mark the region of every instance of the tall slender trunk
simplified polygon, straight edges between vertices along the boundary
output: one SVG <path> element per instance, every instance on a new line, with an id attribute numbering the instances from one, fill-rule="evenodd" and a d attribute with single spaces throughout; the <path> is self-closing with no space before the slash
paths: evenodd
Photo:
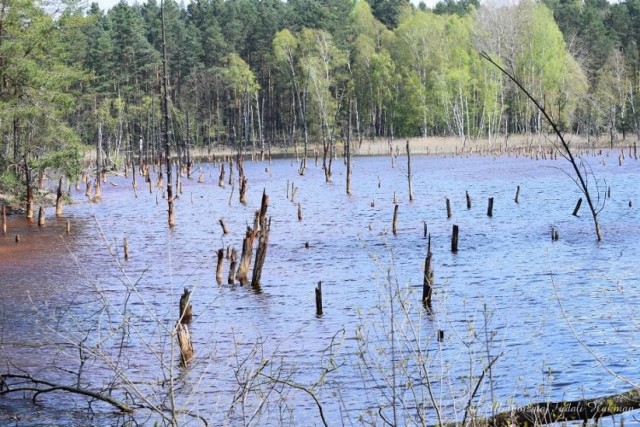
<path id="1" fill-rule="evenodd" d="M 162 109 L 163 115 L 163 138 L 165 150 L 165 154 L 167 181 L 168 226 L 173 227 L 175 224 L 174 209 L 174 201 L 172 177 L 171 156 L 171 150 L 169 134 L 169 81 L 167 67 L 166 29 L 164 5 L 164 0 L 161 3 L 162 35 L 162 59 L 163 85 L 162 83 L 163 97 Z"/>

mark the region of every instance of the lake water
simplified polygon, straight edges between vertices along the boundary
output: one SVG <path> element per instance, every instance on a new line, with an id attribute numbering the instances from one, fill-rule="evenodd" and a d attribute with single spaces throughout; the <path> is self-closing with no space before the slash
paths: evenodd
<path id="1" fill-rule="evenodd" d="M 640 276 L 638 261 L 640 234 L 640 163 L 628 157 L 619 166 L 618 151 L 586 158 L 605 190 L 599 196 L 607 203 L 599 216 L 604 240 L 598 244 L 585 202 L 578 217 L 570 215 L 580 195 L 565 160 L 534 160 L 523 156 L 481 157 L 412 156 L 414 202 L 408 200 L 405 157 L 360 157 L 353 159 L 352 195 L 345 194 L 345 165 L 335 160 L 333 182 L 325 183 L 322 169 L 310 161 L 305 175 L 300 177 L 295 159 L 243 163 L 249 186 L 246 206 L 238 202 L 238 185 L 218 187 L 218 164 L 197 164 L 192 181 L 183 177 L 184 192 L 176 202 L 176 227 L 168 230 L 162 190 L 148 187 L 139 176 L 137 194 L 132 190 L 131 177 L 109 177 L 98 203 L 87 202 L 83 191 L 71 190 L 75 203 L 65 207 L 64 218 L 56 219 L 51 209 L 44 229 L 10 217 L 8 235 L 0 238 L 0 268 L 3 368 L 16 374 L 18 367 L 44 378 L 94 389 L 113 388 L 113 397 L 159 407 L 163 405 L 191 411 L 177 414 L 180 425 L 255 425 L 322 425 L 316 397 L 328 425 L 384 425 L 383 417 L 400 426 L 462 419 L 473 389 L 472 409 L 483 415 L 532 402 L 601 396 L 630 389 L 638 381 Z M 84 400 L 53 392 L 39 396 L 37 407 L 15 395 L 0 397 L 1 425 L 78 424 L 115 425 L 127 420 L 98 402 L 88 411 Z M 225 260 L 223 285 L 215 283 L 216 250 L 231 245 L 240 251 L 244 233 L 260 203 L 263 188 L 268 195 L 272 225 L 261 288 L 226 284 L 229 261 Z M 177 352 L 170 335 L 178 314 L 178 301 L 184 288 L 191 289 L 194 315 L 191 331 L 196 358 L 189 370 L 179 368 Z M 426 244 L 424 222 L 430 232 L 435 283 L 433 312 L 424 311 L 420 299 Z M 314 288 L 322 281 L 324 316 L 315 316 Z M 460 228 L 458 253 L 449 250 L 452 224 Z M 390 233 L 395 195 L 399 209 L 397 237 Z M 487 217 L 487 198 L 494 197 L 493 217 Z M 130 258 L 123 260 L 123 238 L 128 239 Z M 223 218 L 231 233 L 223 235 L 218 219 Z M 450 198 L 453 214 L 447 219 L 445 199 Z M 166 395 L 175 374 L 173 400 Z M 141 408 L 134 414 L 139 423 L 147 412 Z M 551 241 L 552 226 L 559 230 L 559 240 Z M 624 416 L 626 425 L 635 425 L 631 413 Z M 198 170 L 204 171 L 205 183 L 197 183 Z M 466 209 L 466 191 L 472 198 L 472 209 Z M 513 202 L 517 185 L 520 189 L 519 204 Z M 71 234 L 65 234 L 67 218 L 71 223 Z M 298 202 L 304 219 L 297 220 Z"/>

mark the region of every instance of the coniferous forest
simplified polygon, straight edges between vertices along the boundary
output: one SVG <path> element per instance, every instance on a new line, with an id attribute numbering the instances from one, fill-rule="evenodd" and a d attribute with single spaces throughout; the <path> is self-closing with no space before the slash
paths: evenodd
<path id="1" fill-rule="evenodd" d="M 169 133 L 175 148 L 224 146 L 235 149 L 316 144 L 328 147 L 345 138 L 348 126 L 357 140 L 381 137 L 456 136 L 463 140 L 547 131 L 542 116 L 517 88 L 479 54 L 485 51 L 511 72 L 538 98 L 564 131 L 590 138 L 625 138 L 639 133 L 640 105 L 640 1 L 569 0 L 523 1 L 511 6 L 467 0 L 439 2 L 432 10 L 401 0 L 298 0 L 198 0 L 181 4 L 168 0 L 163 3 L 169 92 Z M 81 154 L 99 140 L 106 154 L 105 167 L 115 167 L 120 154 L 140 156 L 161 151 L 163 23 L 160 4 L 155 0 L 130 5 L 123 1 L 106 12 L 94 4 L 87 8 L 73 2 L 53 3 L 30 0 L 3 0 L 0 13 L 0 185 L 8 187 L 24 179 L 31 169 L 58 168 L 71 177 L 79 174 Z"/>

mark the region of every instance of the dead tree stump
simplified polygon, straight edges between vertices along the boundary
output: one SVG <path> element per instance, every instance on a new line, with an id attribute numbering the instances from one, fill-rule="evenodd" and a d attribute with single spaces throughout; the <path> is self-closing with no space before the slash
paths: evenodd
<path id="1" fill-rule="evenodd" d="M 218 186 L 224 188 L 225 186 L 225 170 L 224 163 L 221 163 L 221 169 L 218 182 Z"/>
<path id="2" fill-rule="evenodd" d="M 224 249 L 219 249 L 217 252 L 217 261 L 216 276 L 216 280 L 219 286 L 222 282 L 222 274 L 224 257 L 225 253 L 224 254 Z"/>
<path id="3" fill-rule="evenodd" d="M 298 221 L 302 221 L 303 217 L 300 203 L 298 203 L 297 208 L 297 213 Z"/>
<path id="4" fill-rule="evenodd" d="M 128 240 L 125 236 L 123 246 L 124 258 L 126 260 L 130 259 L 129 258 L 129 251 Z"/>
<path id="5" fill-rule="evenodd" d="M 57 189 L 56 202 L 56 216 L 61 216 L 63 207 L 62 204 L 63 199 L 62 186 L 62 178 L 59 179 L 59 184 Z"/>
<path id="6" fill-rule="evenodd" d="M 447 197 L 446 199 L 446 203 L 447 217 L 448 219 L 452 217 L 452 214 L 450 201 Z"/>
<path id="7" fill-rule="evenodd" d="M 488 199 L 487 216 L 491 217 L 493 216 L 493 212 L 494 198 L 492 197 Z"/>
<path id="8" fill-rule="evenodd" d="M 183 293 L 181 297 L 179 306 L 180 312 L 179 323 L 185 324 L 189 324 L 192 319 L 192 305 L 190 302 L 190 296 L 191 292 L 185 287 Z"/>
<path id="9" fill-rule="evenodd" d="M 469 194 L 467 190 L 465 193 L 466 201 L 466 205 L 468 210 L 471 209 L 471 199 Z"/>
<path id="10" fill-rule="evenodd" d="M 194 352 L 191 337 L 189 331 L 188 326 L 180 322 L 178 322 L 176 326 L 176 333 L 180 350 L 181 357 L 181 361 L 182 365 L 186 367 L 192 361 L 194 356 Z"/>
<path id="11" fill-rule="evenodd" d="M 516 204 L 519 204 L 519 197 L 520 191 L 520 187 L 518 184 L 517 188 L 515 198 L 514 200 Z"/>
<path id="12" fill-rule="evenodd" d="M 577 217 L 578 215 L 578 213 L 582 203 L 582 198 L 579 198 L 579 199 L 576 205 L 572 214 L 572 215 Z"/>
<path id="13" fill-rule="evenodd" d="M 230 266 L 228 276 L 228 284 L 232 286 L 235 282 L 236 273 L 237 265 L 237 252 L 235 248 L 232 248 L 230 256 Z"/>
<path id="14" fill-rule="evenodd" d="M 229 232 L 227 227 L 223 219 L 221 218 L 219 221 L 220 224 L 224 235 L 227 235 Z"/>
<path id="15" fill-rule="evenodd" d="M 432 306 L 432 301 L 431 301 L 433 285 L 434 272 L 431 266 L 432 254 L 430 248 L 431 239 L 429 234 L 428 240 L 427 253 L 424 264 L 423 283 L 422 301 L 424 307 L 431 310 Z"/>
<path id="16" fill-rule="evenodd" d="M 239 198 L 240 203 L 245 204 L 246 204 L 247 179 L 246 176 L 242 175 L 240 183 Z"/>
<path id="17" fill-rule="evenodd" d="M 43 207 L 39 207 L 38 220 L 38 226 L 40 227 L 44 227 L 45 225 L 45 212 Z"/>
<path id="18" fill-rule="evenodd" d="M 323 315 L 322 293 L 321 283 L 323 282 L 319 281 L 317 286 L 315 289 L 315 295 L 316 311 L 316 315 L 319 317 Z"/>
<path id="19" fill-rule="evenodd" d="M 396 204 L 394 208 L 393 218 L 392 225 L 392 231 L 394 236 L 397 236 L 397 222 L 398 212 L 399 206 Z"/>
<path id="20" fill-rule="evenodd" d="M 251 285 L 255 287 L 259 287 L 261 278 L 262 270 L 266 256 L 266 254 L 271 225 L 271 220 L 270 217 L 268 221 L 265 219 L 261 228 L 257 251 L 256 250 L 256 255 L 251 283 Z"/>
<path id="21" fill-rule="evenodd" d="M 458 225 L 454 224 L 452 230 L 451 247 L 451 251 L 455 254 L 458 250 L 458 241 L 459 229 Z"/>

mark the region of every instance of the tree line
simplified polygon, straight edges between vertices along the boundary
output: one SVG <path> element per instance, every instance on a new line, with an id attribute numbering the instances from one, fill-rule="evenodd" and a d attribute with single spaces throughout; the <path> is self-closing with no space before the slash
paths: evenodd
<path id="1" fill-rule="evenodd" d="M 613 144 L 619 134 L 639 134 L 638 118 L 640 81 L 640 0 L 627 0 L 611 5 L 605 0 L 524 0 L 509 7 L 469 0 L 445 0 L 431 9 L 402 0 L 195 0 L 185 5 L 172 0 L 130 4 L 122 1 L 106 12 L 95 3 L 85 9 L 73 0 L 56 3 L 33 0 L 0 0 L 0 185 L 21 181 L 32 169 L 59 168 L 72 177 L 80 172 L 79 157 L 85 146 L 98 144 L 105 167 L 116 167 L 122 155 L 148 160 L 161 153 L 162 29 L 161 8 L 164 8 L 170 104 L 170 137 L 178 153 L 193 146 L 266 149 L 274 144 L 307 148 L 316 143 L 329 156 L 349 130 L 355 139 L 453 135 L 463 139 L 492 138 L 498 135 L 547 131 L 542 116 L 513 83 L 480 56 L 486 52 L 515 76 L 540 101 L 562 129 L 593 139 L 607 134 Z"/>

